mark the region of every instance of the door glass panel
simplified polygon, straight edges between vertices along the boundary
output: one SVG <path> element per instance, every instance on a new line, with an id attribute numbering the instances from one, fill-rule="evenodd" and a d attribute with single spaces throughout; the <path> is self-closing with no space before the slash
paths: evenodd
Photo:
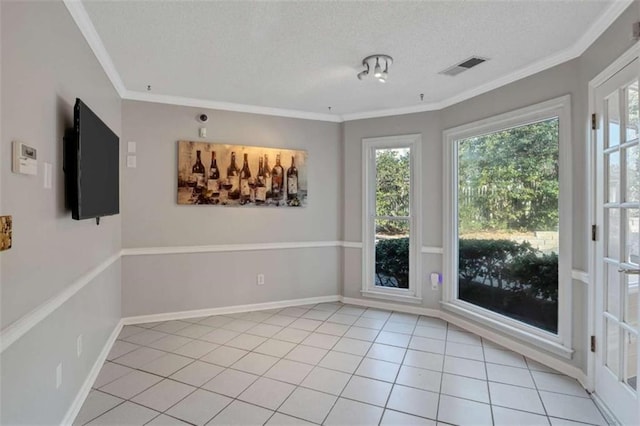
<path id="1" fill-rule="evenodd" d="M 623 377 L 625 382 L 633 389 L 637 389 L 637 374 L 638 350 L 637 335 L 629 332 L 625 330 L 624 333 L 624 375 Z"/>
<path id="2" fill-rule="evenodd" d="M 638 285 L 640 280 L 640 276 L 638 275 L 625 274 L 626 305 L 625 310 L 624 321 L 633 327 L 637 328 L 639 320 L 639 302 L 640 302 Z"/>
<path id="3" fill-rule="evenodd" d="M 606 264 L 607 274 L 605 286 L 606 288 L 606 311 L 619 318 L 620 296 L 620 274 L 618 271 L 618 267 L 611 264 Z"/>
<path id="4" fill-rule="evenodd" d="M 606 155 L 606 163 L 608 174 L 607 201 L 611 203 L 619 202 L 620 198 L 619 196 L 620 180 L 620 155 L 618 151 L 616 151 Z"/>
<path id="5" fill-rule="evenodd" d="M 640 247 L 640 234 L 639 230 L 640 226 L 640 209 L 627 209 L 626 212 L 627 219 L 626 234 L 626 254 L 625 258 L 627 262 L 637 265 L 639 264 Z"/>
<path id="6" fill-rule="evenodd" d="M 559 169 L 559 150 L 558 117 L 458 141 L 458 228 L 459 242 L 458 265 L 458 298 L 467 302 L 551 332 L 557 333 L 558 305 L 558 263 L 559 235 L 558 231 Z"/>
<path id="7" fill-rule="evenodd" d="M 376 149 L 375 153 L 376 157 L 376 216 L 409 216 L 410 198 L 410 148 L 397 148 L 395 149 Z"/>
<path id="8" fill-rule="evenodd" d="M 605 363 L 614 374 L 618 377 L 619 365 L 619 332 L 620 328 L 616 322 L 609 319 L 605 319 L 606 348 Z"/>
<path id="9" fill-rule="evenodd" d="M 638 137 L 639 121 L 640 121 L 639 112 L 638 87 L 638 83 L 637 81 L 627 87 L 626 94 L 627 121 L 626 140 L 629 141 Z"/>
<path id="10" fill-rule="evenodd" d="M 627 181 L 625 202 L 640 202 L 640 145 L 636 145 L 626 149 L 626 181 Z"/>
<path id="11" fill-rule="evenodd" d="M 375 224 L 376 228 L 375 243 L 375 285 L 380 286 L 408 289 L 409 285 L 410 241 L 409 237 L 410 233 L 410 221 L 405 219 L 384 220 L 376 219 Z"/>
<path id="12" fill-rule="evenodd" d="M 606 245 L 606 256 L 613 259 L 619 259 L 620 255 L 620 209 L 616 208 L 608 208 L 606 218 L 607 221 L 606 226 L 607 232 L 605 233 Z"/>
<path id="13" fill-rule="evenodd" d="M 620 116 L 619 95 L 617 90 L 607 100 L 608 131 L 609 138 L 607 147 L 611 147 L 619 145 L 620 141 Z"/>

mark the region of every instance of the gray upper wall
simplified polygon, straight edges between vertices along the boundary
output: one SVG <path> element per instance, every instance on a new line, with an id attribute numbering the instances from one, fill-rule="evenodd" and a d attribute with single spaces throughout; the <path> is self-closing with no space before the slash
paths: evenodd
<path id="1" fill-rule="evenodd" d="M 2 94 L 1 121 L 2 195 L 0 213 L 13 215 L 13 248 L 0 254 L 1 270 L 1 328 L 5 327 L 59 293 L 88 271 L 121 249 L 121 216 L 105 217 L 98 227 L 93 220 L 75 221 L 65 207 L 64 178 L 62 167 L 62 142 L 65 128 L 72 126 L 75 97 L 83 99 L 118 135 L 121 131 L 121 100 L 62 2 L 23 2 L 1 1 Z M 14 139 L 22 141 L 38 149 L 38 177 L 11 173 L 11 143 Z M 53 164 L 53 189 L 43 189 L 43 161 Z"/>
<path id="2" fill-rule="evenodd" d="M 179 246 L 307 241 L 331 241 L 340 239 L 342 208 L 340 193 L 342 168 L 340 124 L 288 118 L 132 101 L 123 101 L 123 137 L 121 141 L 122 163 L 126 163 L 127 141 L 137 142 L 137 168 L 123 168 L 122 176 L 123 247 L 128 248 L 136 247 Z M 240 208 L 177 204 L 177 142 L 181 140 L 308 150 L 309 195 L 307 207 L 298 209 Z M 195 119 L 202 111 L 209 115 L 207 138 L 198 138 L 198 128 L 204 126 Z"/>

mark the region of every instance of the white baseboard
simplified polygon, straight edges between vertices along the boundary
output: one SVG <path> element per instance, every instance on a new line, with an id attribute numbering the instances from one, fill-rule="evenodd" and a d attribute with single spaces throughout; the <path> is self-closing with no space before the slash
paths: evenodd
<path id="1" fill-rule="evenodd" d="M 437 310 L 416 306 L 412 306 L 375 300 L 346 297 L 342 297 L 341 301 L 346 304 L 356 305 L 361 306 L 386 310 L 391 310 L 400 312 L 433 317 L 439 317 L 439 314 Z"/>
<path id="2" fill-rule="evenodd" d="M 337 302 L 341 300 L 341 296 L 337 295 L 324 296 L 269 302 L 213 308 L 175 312 L 136 316 L 123 318 L 123 324 L 127 325 L 163 321 L 192 318 L 208 316 L 264 310 L 284 308 L 294 306 L 310 304 Z"/>
<path id="3" fill-rule="evenodd" d="M 614 412 L 607 406 L 597 393 L 592 393 L 591 396 L 594 402 L 600 410 L 605 418 L 605 419 L 609 425 L 624 425 L 618 419 Z"/>
<path id="4" fill-rule="evenodd" d="M 124 324 L 121 319 L 116 325 L 114 329 L 105 343 L 102 350 L 93 365 L 82 386 L 78 392 L 72 404 L 67 411 L 61 425 L 72 425 L 87 397 L 106 359 Z"/>

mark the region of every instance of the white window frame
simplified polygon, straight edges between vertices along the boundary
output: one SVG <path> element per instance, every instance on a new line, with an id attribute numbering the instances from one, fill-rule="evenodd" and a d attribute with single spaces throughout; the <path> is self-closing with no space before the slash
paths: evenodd
<path id="1" fill-rule="evenodd" d="M 572 358 L 572 280 L 571 273 L 572 251 L 572 208 L 571 113 L 571 99 L 569 94 L 558 98 L 443 131 L 444 149 L 444 259 L 442 308 L 514 337 L 568 359 Z M 457 141 L 488 134 L 533 123 L 555 117 L 559 119 L 559 264 L 558 291 L 558 334 L 552 333 L 462 300 L 457 298 L 458 288 L 458 208 L 457 204 L 458 170 Z"/>
<path id="2" fill-rule="evenodd" d="M 363 280 L 361 294 L 366 297 L 378 298 L 397 302 L 422 303 L 421 263 L 420 254 L 422 240 L 421 187 L 421 167 L 422 159 L 421 152 L 422 136 L 418 134 L 396 136 L 369 138 L 363 138 L 362 145 L 363 172 L 362 176 L 363 188 L 363 220 L 362 237 L 363 241 L 362 272 Z M 375 286 L 375 197 L 376 179 L 375 149 L 410 148 L 410 206 L 409 211 L 410 237 L 409 289 L 404 289 Z"/>

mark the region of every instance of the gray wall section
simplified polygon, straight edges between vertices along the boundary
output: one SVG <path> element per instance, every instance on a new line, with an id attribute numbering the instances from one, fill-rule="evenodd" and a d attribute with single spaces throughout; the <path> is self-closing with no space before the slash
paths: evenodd
<path id="1" fill-rule="evenodd" d="M 123 220 L 123 244 L 125 248 L 135 247 L 176 246 L 306 241 L 340 240 L 340 219 L 342 208 L 339 197 L 341 165 L 340 160 L 340 124 L 334 123 L 185 107 L 134 101 L 123 101 L 123 135 L 121 142 L 124 165 L 128 140 L 137 142 L 137 168 L 124 168 L 122 190 Z M 184 140 L 308 150 L 309 197 L 307 207 L 280 209 L 177 205 L 177 140 Z M 209 114 L 208 137 L 203 139 L 198 138 L 198 128 L 202 125 L 195 119 L 201 111 Z M 227 164 L 220 164 L 221 169 L 226 171 Z"/>
<path id="2" fill-rule="evenodd" d="M 322 296 L 339 295 L 339 265 L 341 261 L 341 249 L 337 247 L 233 252 L 130 256 L 123 257 L 123 316 L 129 316 L 193 310 Z M 265 273 L 265 284 L 261 286 L 256 285 L 256 273 Z"/>
<path id="3" fill-rule="evenodd" d="M 137 145 L 137 167 L 123 169 L 123 244 L 124 248 L 319 241 L 341 240 L 342 205 L 341 200 L 341 124 L 132 101 L 124 101 L 123 108 L 122 162 L 126 163 L 127 141 L 135 141 Z M 339 247 L 287 250 L 197 254 L 130 256 L 124 257 L 123 290 L 123 310 L 125 316 L 169 312 L 298 298 L 339 294 L 341 259 Z M 307 207 L 299 209 L 276 209 L 178 205 L 176 201 L 177 169 L 177 140 L 194 140 L 232 144 L 303 149 L 308 151 L 309 196 Z M 207 139 L 199 139 L 197 115 L 203 111 L 209 115 Z M 265 274 L 266 283 L 263 288 L 255 285 L 258 272 Z"/>
<path id="4" fill-rule="evenodd" d="M 88 374 L 121 316 L 121 300 L 120 287 L 113 284 L 119 282 L 121 274 L 120 261 L 116 261 L 112 265 L 59 308 L 3 352 L 0 367 L 0 425 L 47 425 L 60 424 L 86 379 Z M 56 366 L 62 362 L 63 381 L 60 388 L 56 390 Z M 79 334 L 83 334 L 83 352 L 79 358 L 76 353 L 76 339 Z"/>
<path id="5" fill-rule="evenodd" d="M 586 270 L 588 266 L 588 190 L 586 177 L 588 109 L 588 82 L 632 45 L 631 24 L 640 17 L 638 4 L 632 4 L 615 22 L 581 57 L 439 111 L 354 121 L 344 123 L 344 156 L 343 165 L 345 172 L 343 200 L 344 204 L 344 239 L 348 241 L 361 241 L 362 226 L 361 149 L 362 138 L 414 133 L 421 133 L 423 138 L 423 246 L 442 246 L 442 203 L 443 199 L 442 160 L 442 130 L 454 127 L 568 94 L 572 96 L 572 149 L 573 167 L 572 174 L 573 226 L 572 265 L 574 269 Z M 573 345 L 576 351 L 571 362 L 586 371 L 587 323 L 586 303 L 588 288 L 582 283 L 573 281 Z M 360 298 L 361 276 L 361 249 L 344 248 L 343 278 L 344 296 Z M 426 278 L 429 272 L 442 269 L 442 257 L 434 254 L 423 254 L 423 307 L 437 308 L 440 293 L 431 291 Z"/>
<path id="6" fill-rule="evenodd" d="M 2 264 L 1 313 L 1 328 L 5 327 L 59 293 L 79 277 L 118 251 L 121 245 L 121 216 L 106 217 L 98 227 L 93 220 L 75 221 L 65 207 L 64 178 L 62 167 L 62 145 L 65 128 L 72 126 L 75 97 L 81 98 L 119 135 L 121 128 L 121 102 L 113 87 L 62 2 L 6 2 L 2 1 L 2 135 L 1 156 L 4 160 L 2 164 L 2 212 L 13 215 L 13 248 L 0 255 Z M 38 177 L 11 173 L 11 143 L 14 139 L 22 141 L 38 149 Z M 43 189 L 43 161 L 53 164 L 53 189 Z"/>
<path id="7" fill-rule="evenodd" d="M 13 249 L 0 253 L 1 271 L 1 329 L 13 323 L 62 291 L 89 271 L 121 249 L 120 216 L 105 218 L 99 227 L 93 221 L 73 221 L 65 206 L 62 160 L 62 139 L 65 128 L 72 125 L 74 99 L 79 96 L 119 135 L 121 128 L 121 100 L 62 2 L 1 2 L 1 7 L 2 85 L 1 176 L 1 214 L 13 214 Z M 120 284 L 121 268 L 119 260 L 2 353 L 0 361 L 1 412 L 0 424 L 58 424 L 76 396 L 111 332 L 121 316 Z M 14 139 L 22 141 L 38 149 L 39 176 L 31 177 L 11 173 L 11 143 Z M 53 164 L 53 189 L 43 189 L 43 161 Z M 55 389 L 55 370 L 60 361 L 63 365 L 63 383 L 60 389 Z M 83 333 L 84 351 L 79 360 L 76 355 L 76 337 Z"/>

